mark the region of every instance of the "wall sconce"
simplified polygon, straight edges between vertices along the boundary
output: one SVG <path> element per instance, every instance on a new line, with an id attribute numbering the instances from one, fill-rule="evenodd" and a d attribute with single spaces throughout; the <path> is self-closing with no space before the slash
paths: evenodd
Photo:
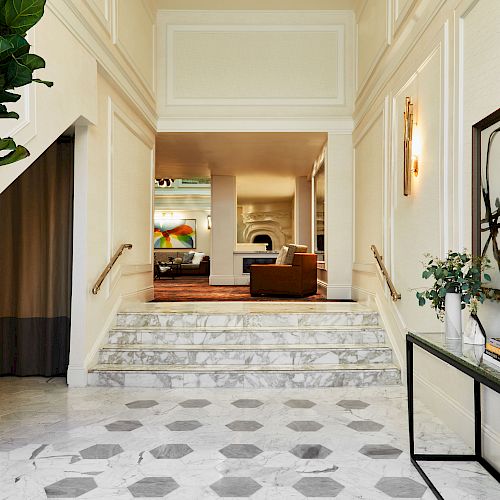
<path id="1" fill-rule="evenodd" d="M 418 176 L 419 169 L 418 162 L 418 156 L 412 152 L 413 147 L 414 121 L 414 107 L 410 97 L 406 97 L 405 101 L 404 122 L 404 196 L 407 196 L 411 194 L 411 175 Z"/>
<path id="2" fill-rule="evenodd" d="M 207 226 L 210 231 L 212 227 L 212 222 L 211 215 L 207 215 Z"/>

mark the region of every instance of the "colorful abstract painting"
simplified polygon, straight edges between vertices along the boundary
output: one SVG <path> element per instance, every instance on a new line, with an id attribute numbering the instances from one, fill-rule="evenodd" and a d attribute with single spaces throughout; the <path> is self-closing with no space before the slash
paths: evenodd
<path id="1" fill-rule="evenodd" d="M 167 220 L 163 219 L 155 218 L 154 227 L 154 248 L 157 249 L 164 248 L 183 249 L 188 248 L 192 249 L 196 248 L 196 219 Z"/>

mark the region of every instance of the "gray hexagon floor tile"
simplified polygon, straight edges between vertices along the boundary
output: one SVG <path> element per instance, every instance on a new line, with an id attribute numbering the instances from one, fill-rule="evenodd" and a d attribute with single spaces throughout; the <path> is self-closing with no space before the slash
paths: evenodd
<path id="1" fill-rule="evenodd" d="M 157 401 L 151 400 L 138 400 L 126 404 L 127 407 L 131 409 L 139 409 L 150 408 L 159 404 Z"/>
<path id="2" fill-rule="evenodd" d="M 183 457 L 193 452 L 192 448 L 185 444 L 165 444 L 157 447 L 149 452 L 157 459 L 178 459 Z"/>
<path id="3" fill-rule="evenodd" d="M 375 444 L 371 445 L 366 445 L 362 447 L 359 451 L 359 453 L 363 454 L 370 458 L 375 459 L 396 459 L 402 454 L 402 450 L 386 444 Z"/>
<path id="4" fill-rule="evenodd" d="M 377 432 L 383 429 L 383 425 L 373 421 L 369 420 L 363 420 L 361 421 L 354 421 L 350 422 L 347 426 L 348 427 L 359 432 Z"/>
<path id="5" fill-rule="evenodd" d="M 79 452 L 83 459 L 108 459 L 123 452 L 123 450 L 121 446 L 117 444 L 96 444 Z"/>
<path id="6" fill-rule="evenodd" d="M 95 478 L 81 477 L 74 478 L 65 478 L 49 485 L 44 488 L 47 498 L 76 498 L 98 487 L 94 479 Z"/>
<path id="7" fill-rule="evenodd" d="M 169 477 L 146 477 L 127 487 L 128 488 L 133 497 L 162 498 L 178 488 L 179 486 L 173 478 Z"/>
<path id="8" fill-rule="evenodd" d="M 344 488 L 344 486 L 336 481 L 328 477 L 304 477 L 292 486 L 306 497 L 323 498 L 335 498 Z"/>
<path id="9" fill-rule="evenodd" d="M 106 425 L 105 424 L 105 428 L 109 431 L 113 432 L 132 431 L 142 426 L 142 422 L 135 420 L 119 420 Z"/>
<path id="10" fill-rule="evenodd" d="M 262 450 L 256 446 L 252 444 L 231 444 L 218 451 L 228 458 L 244 459 L 253 458 L 263 452 Z"/>
<path id="11" fill-rule="evenodd" d="M 191 431 L 199 428 L 203 426 L 202 425 L 199 421 L 195 420 L 187 420 L 185 421 L 176 421 L 166 425 L 167 428 L 172 431 Z"/>
<path id="12" fill-rule="evenodd" d="M 225 477 L 210 485 L 211 489 L 220 497 L 231 497 L 246 498 L 251 496 L 263 487 L 250 477 Z"/>
<path id="13" fill-rule="evenodd" d="M 360 409 L 364 409 L 366 408 L 370 405 L 360 400 L 342 400 L 337 403 L 337 406 L 339 406 L 349 410 Z"/>
<path id="14" fill-rule="evenodd" d="M 263 427 L 263 425 L 256 421 L 247 421 L 237 420 L 225 425 L 231 430 L 234 431 L 255 431 Z"/>
<path id="15" fill-rule="evenodd" d="M 385 477 L 380 479 L 375 486 L 379 490 L 393 498 L 421 498 L 426 491 L 427 487 L 422 484 L 407 477 Z"/>
<path id="16" fill-rule="evenodd" d="M 241 399 L 230 403 L 233 405 L 239 408 L 256 408 L 264 404 L 260 401 L 255 399 Z"/>
<path id="17" fill-rule="evenodd" d="M 299 458 L 304 459 L 324 459 L 333 452 L 331 450 L 319 444 L 301 444 L 294 447 L 290 452 L 291 453 Z"/>
<path id="18" fill-rule="evenodd" d="M 317 431 L 323 427 L 323 425 L 317 422 L 313 421 L 294 421 L 286 425 L 287 427 L 297 432 L 312 432 Z"/>
<path id="19" fill-rule="evenodd" d="M 311 408 L 317 404 L 313 402 L 308 400 L 296 399 L 292 399 L 294 400 L 289 400 L 286 402 L 284 404 L 291 408 L 299 408 L 306 409 Z"/>
<path id="20" fill-rule="evenodd" d="M 188 408 L 202 408 L 207 406 L 211 404 L 211 402 L 205 399 L 189 399 L 179 403 L 181 407 Z"/>

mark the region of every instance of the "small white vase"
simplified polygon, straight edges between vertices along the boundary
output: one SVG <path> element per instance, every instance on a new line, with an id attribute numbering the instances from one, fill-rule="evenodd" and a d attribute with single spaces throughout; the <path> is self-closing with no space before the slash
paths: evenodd
<path id="1" fill-rule="evenodd" d="M 481 328 L 479 321 L 475 315 L 470 315 L 465 325 L 463 339 L 464 344 L 476 345 L 481 346 L 485 344 L 485 336 Z"/>
<path id="2" fill-rule="evenodd" d="M 460 340 L 462 337 L 462 324 L 461 301 L 461 293 L 456 293 L 448 292 L 445 296 L 445 338 L 448 340 Z"/>

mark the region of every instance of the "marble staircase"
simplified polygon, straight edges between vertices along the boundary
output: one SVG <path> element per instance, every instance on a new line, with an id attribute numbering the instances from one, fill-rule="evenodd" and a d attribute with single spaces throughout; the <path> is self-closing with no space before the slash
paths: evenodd
<path id="1" fill-rule="evenodd" d="M 99 351 L 97 363 L 89 372 L 89 384 L 100 386 L 162 387 L 317 387 L 391 385 L 400 383 L 400 370 L 393 364 L 391 348 L 386 344 L 385 331 L 379 323 L 379 314 L 358 304 L 344 303 L 222 303 L 177 303 L 149 304 L 129 308 L 117 314 L 116 325 L 109 331 L 106 343 Z"/>

